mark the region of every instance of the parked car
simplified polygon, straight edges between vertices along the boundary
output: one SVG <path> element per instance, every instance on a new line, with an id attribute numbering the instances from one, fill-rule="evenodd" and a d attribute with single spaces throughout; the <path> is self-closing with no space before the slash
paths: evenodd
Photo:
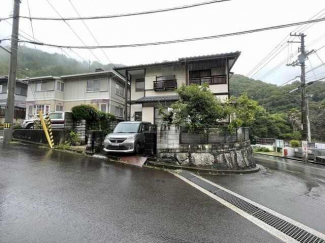
<path id="1" fill-rule="evenodd" d="M 145 137 L 144 132 L 149 130 L 151 123 L 149 122 L 136 121 L 132 122 L 131 120 L 126 122 L 120 122 L 116 127 L 113 132 L 109 134 L 105 137 L 104 144 L 104 151 L 109 152 L 135 153 L 137 154 L 141 152 L 144 148 L 145 144 Z"/>
<path id="2" fill-rule="evenodd" d="M 51 121 L 52 127 L 54 129 L 67 129 L 67 123 L 72 124 L 72 113 L 70 112 L 61 112 L 57 111 L 59 112 L 53 112 L 49 113 L 49 117 Z M 39 117 L 35 117 L 35 118 L 23 120 L 22 127 L 25 129 L 34 129 L 34 127 L 35 121 L 39 121 L 40 119 Z"/>

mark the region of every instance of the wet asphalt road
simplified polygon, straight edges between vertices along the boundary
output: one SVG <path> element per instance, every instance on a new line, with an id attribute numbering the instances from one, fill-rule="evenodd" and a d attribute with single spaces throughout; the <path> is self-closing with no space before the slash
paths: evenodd
<path id="1" fill-rule="evenodd" d="M 166 172 L 152 169 L 121 165 L 79 155 L 15 144 L 5 148 L 0 145 L 0 243 L 29 242 L 182 242 L 279 242 L 278 239 L 184 182 Z M 223 181 L 232 181 L 234 177 L 222 177 Z M 259 184 L 258 180 L 254 181 L 254 175 L 249 175 L 254 184 Z M 263 178 L 264 174 L 258 175 Z"/>
<path id="2" fill-rule="evenodd" d="M 204 176 L 208 179 L 258 203 L 321 232 L 325 234 L 325 166 L 308 163 L 307 165 L 291 160 L 287 160 L 280 158 L 276 158 L 268 156 L 255 155 L 256 162 L 264 167 L 260 172 L 252 174 L 224 176 Z"/>

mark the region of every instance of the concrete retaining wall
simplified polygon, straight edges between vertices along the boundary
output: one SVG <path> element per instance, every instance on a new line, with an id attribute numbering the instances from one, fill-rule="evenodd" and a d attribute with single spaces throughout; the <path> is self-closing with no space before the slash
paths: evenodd
<path id="1" fill-rule="evenodd" d="M 223 169 L 237 169 L 254 168 L 256 165 L 253 156 L 253 152 L 249 140 L 247 141 L 228 143 L 204 144 L 180 144 L 179 140 L 180 130 L 177 126 L 173 125 L 170 126 L 160 125 L 157 128 L 157 158 L 181 165 L 218 168 Z"/>
<path id="2" fill-rule="evenodd" d="M 45 134 L 43 130 L 22 129 L 18 129 L 13 131 L 13 138 L 21 140 L 23 140 L 36 143 L 48 144 Z M 55 146 L 61 144 L 59 143 L 64 143 L 65 141 L 69 141 L 70 135 L 69 136 L 70 131 L 68 130 L 52 130 L 53 137 Z"/>

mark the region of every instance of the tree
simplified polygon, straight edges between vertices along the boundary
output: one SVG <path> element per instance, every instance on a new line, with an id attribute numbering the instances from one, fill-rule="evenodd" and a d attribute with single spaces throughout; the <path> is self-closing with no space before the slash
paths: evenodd
<path id="1" fill-rule="evenodd" d="M 301 127 L 301 114 L 299 110 L 295 108 L 292 108 L 292 109 L 288 111 L 288 118 L 292 126 L 292 128 L 294 132 L 298 131 Z"/>
<path id="2" fill-rule="evenodd" d="M 174 112 L 174 117 L 173 122 L 176 124 L 185 124 L 189 126 L 190 130 L 194 131 L 204 127 L 217 125 L 219 119 L 225 119 L 227 115 L 225 110 L 221 103 L 213 94 L 209 89 L 209 86 L 206 84 L 199 86 L 193 84 L 189 86 L 181 86 L 177 91 L 180 99 L 172 105 Z"/>
<path id="3" fill-rule="evenodd" d="M 226 110 L 228 115 L 230 115 L 231 119 L 229 126 L 229 129 L 232 130 L 235 128 L 243 126 L 248 127 L 252 125 L 255 120 L 256 113 L 259 112 L 257 111 L 263 108 L 258 105 L 258 102 L 248 98 L 247 94 L 244 94 L 237 98 L 238 97 L 231 97 L 227 103 Z"/>

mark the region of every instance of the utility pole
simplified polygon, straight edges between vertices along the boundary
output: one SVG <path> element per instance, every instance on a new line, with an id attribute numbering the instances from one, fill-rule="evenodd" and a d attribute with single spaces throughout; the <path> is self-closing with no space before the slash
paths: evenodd
<path id="1" fill-rule="evenodd" d="M 7 97 L 7 101 L 5 111 L 5 118 L 4 139 L 2 143 L 7 144 L 11 141 L 12 137 L 13 130 L 12 126 L 14 117 L 15 93 L 16 82 L 17 70 L 17 56 L 19 28 L 19 20 L 20 4 L 20 0 L 14 0 L 13 23 L 12 27 L 11 46 L 11 51 L 9 71 L 8 86 Z"/>
<path id="2" fill-rule="evenodd" d="M 298 56 L 298 60 L 290 64 L 287 65 L 290 66 L 295 66 L 300 65 L 301 69 L 301 111 L 302 131 L 302 139 L 303 141 L 307 141 L 310 136 L 309 131 L 307 119 L 307 103 L 306 98 L 307 100 L 306 93 L 305 71 L 305 62 L 307 58 L 307 56 L 312 52 L 306 53 L 305 46 L 305 37 L 307 36 L 302 33 L 296 34 L 295 32 L 294 34 L 290 34 L 290 36 L 300 37 L 300 41 L 296 42 L 297 41 L 291 41 L 288 43 L 299 43 L 301 44 L 300 51 L 300 55 Z M 305 152 L 303 147 L 303 162 L 308 162 L 308 152 L 309 151 Z"/>

